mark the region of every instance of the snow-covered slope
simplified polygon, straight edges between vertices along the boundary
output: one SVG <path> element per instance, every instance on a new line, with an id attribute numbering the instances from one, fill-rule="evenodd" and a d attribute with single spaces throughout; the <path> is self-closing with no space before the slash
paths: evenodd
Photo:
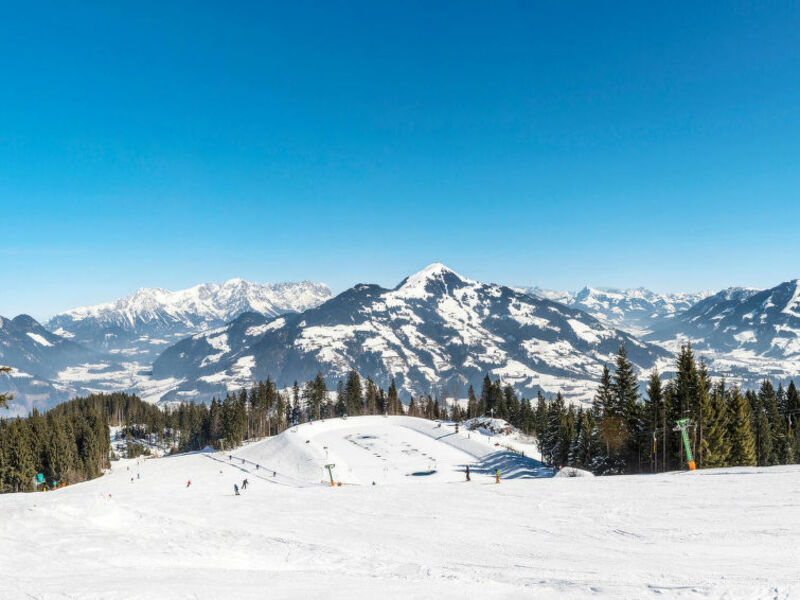
<path id="1" fill-rule="evenodd" d="M 691 341 L 696 351 L 707 360 L 714 371 L 731 375 L 738 381 L 754 386 L 765 376 L 781 380 L 800 375 L 800 280 L 792 280 L 766 290 L 747 288 L 729 288 L 703 300 L 677 316 L 672 322 L 648 335 L 647 339 L 674 349 L 682 342 Z"/>
<path id="2" fill-rule="evenodd" d="M 666 323 L 701 300 L 710 296 L 711 292 L 659 294 L 644 288 L 626 289 L 585 287 L 576 292 L 556 291 L 535 287 L 521 289 L 525 292 L 536 297 L 548 299 L 581 309 L 607 325 L 637 335 L 642 335 L 656 328 L 664 327 Z"/>
<path id="3" fill-rule="evenodd" d="M 559 391 L 574 399 L 590 399 L 603 366 L 624 342 L 632 362 L 646 369 L 668 353 L 656 346 L 645 344 L 620 331 L 610 329 L 582 311 L 542 299 L 535 298 L 503 286 L 479 283 L 463 277 L 437 262 L 411 276 L 390 290 L 374 285 L 359 284 L 314 309 L 273 319 L 247 312 L 224 328 L 193 336 L 165 350 L 153 364 L 153 376 L 185 380 L 169 399 L 181 398 L 180 393 L 200 392 L 201 397 L 246 384 L 254 379 L 270 376 L 281 386 L 310 379 L 320 370 L 331 385 L 353 368 L 387 388 L 393 377 L 405 395 L 426 393 L 435 388 L 465 392 L 468 385 L 478 386 L 486 372 L 501 378 L 529 396 L 542 388 L 547 394 Z"/>
<path id="4" fill-rule="evenodd" d="M 330 481 L 325 465 L 334 463 L 333 473 L 335 481 L 347 484 L 370 485 L 373 481 L 381 485 L 403 485 L 415 483 L 464 481 L 467 464 L 477 479 L 494 475 L 495 469 L 500 469 L 503 477 L 513 479 L 551 476 L 552 471 L 537 460 L 539 454 L 529 446 L 526 456 L 510 451 L 508 445 L 521 442 L 517 436 L 472 431 L 462 426 L 457 433 L 454 424 L 404 416 L 362 416 L 345 419 L 338 418 L 312 422 L 293 427 L 281 435 L 247 446 L 233 453 L 233 461 L 246 459 L 245 468 L 271 478 L 274 471 L 279 481 L 297 485 Z"/>
<path id="5" fill-rule="evenodd" d="M 797 567 L 800 538 L 800 467 L 738 468 L 655 475 L 584 478 L 514 478 L 493 482 L 492 469 L 474 469 L 471 483 L 464 482 L 463 463 L 501 464 L 506 453 L 489 449 L 478 458 L 448 442 L 449 434 L 428 421 L 416 425 L 379 417 L 306 425 L 227 455 L 211 452 L 113 463 L 113 473 L 53 492 L 0 495 L 0 539 L 4 553 L 0 566 L 0 599 L 13 600 L 36 598 L 190 599 L 389 598 L 558 598 L 583 599 L 796 598 L 800 594 Z M 350 486 L 319 485 L 325 444 L 336 474 L 354 472 Z M 427 469 L 428 457 L 436 458 L 439 475 L 405 475 Z M 246 477 L 250 484 L 238 497 L 232 491 Z M 371 473 L 383 474 L 382 464 L 390 475 L 372 485 Z"/>
<path id="6" fill-rule="evenodd" d="M 55 316 L 47 322 L 48 329 L 98 350 L 109 351 L 140 357 L 152 356 L 181 337 L 220 326 L 245 312 L 256 312 L 270 317 L 289 312 L 298 312 L 318 305 L 331 296 L 330 289 L 324 284 L 306 281 L 298 283 L 258 284 L 239 279 L 232 279 L 221 284 L 207 283 L 177 291 L 171 291 L 160 288 L 142 288 L 133 294 L 109 303 L 73 309 Z"/>

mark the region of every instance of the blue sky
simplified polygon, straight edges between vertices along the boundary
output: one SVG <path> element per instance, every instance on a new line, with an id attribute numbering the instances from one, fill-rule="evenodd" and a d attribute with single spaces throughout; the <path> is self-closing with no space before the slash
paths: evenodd
<path id="1" fill-rule="evenodd" d="M 236 277 L 260 281 L 323 280 L 339 291 L 362 280 L 391 285 L 436 259 L 475 279 L 569 289 L 584 285 L 645 286 L 662 291 L 724 288 L 729 285 L 770 286 L 800 275 L 800 6 L 796 3 L 597 2 L 389 3 L 68 3 L 36 2 L 6 10 L 0 26 L 0 273 L 0 315 L 27 312 L 41 318 L 72 306 L 113 299 L 143 286 L 179 287 Z"/>

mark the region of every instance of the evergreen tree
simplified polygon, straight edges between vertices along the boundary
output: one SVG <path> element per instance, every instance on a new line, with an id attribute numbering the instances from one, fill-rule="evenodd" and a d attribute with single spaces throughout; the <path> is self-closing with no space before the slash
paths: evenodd
<path id="1" fill-rule="evenodd" d="M 704 418 L 704 433 L 701 444 L 701 450 L 703 454 L 703 467 L 721 467 L 726 465 L 731 450 L 728 438 L 729 422 L 728 406 L 726 400 L 725 382 L 724 377 L 713 389 Z"/>
<path id="2" fill-rule="evenodd" d="M 708 448 L 708 444 L 705 439 L 710 422 L 713 418 L 711 402 L 711 380 L 705 363 L 701 361 L 697 369 L 697 399 L 695 436 L 693 436 L 693 453 L 698 467 L 703 468 L 707 460 L 706 453 Z"/>
<path id="3" fill-rule="evenodd" d="M 748 401 L 743 397 L 738 388 L 734 387 L 730 396 L 730 412 L 731 416 L 729 433 L 730 449 L 728 463 L 733 466 L 754 466 L 756 462 L 755 442 L 751 422 L 751 411 Z"/>
<path id="4" fill-rule="evenodd" d="M 388 414 L 397 415 L 402 413 L 401 401 L 400 402 L 396 385 L 394 377 L 392 378 L 387 395 Z"/>
<path id="5" fill-rule="evenodd" d="M 378 404 L 378 393 L 376 384 L 368 377 L 365 394 L 365 414 L 372 415 L 377 414 Z"/>
<path id="6" fill-rule="evenodd" d="M 651 472 L 657 472 L 659 469 L 659 460 L 657 438 L 657 432 L 661 431 L 661 435 L 664 436 L 665 408 L 660 375 L 655 367 L 651 373 L 647 389 L 647 398 L 644 409 L 644 420 L 645 426 L 653 435 L 653 448 L 651 452 Z"/>
<path id="7" fill-rule="evenodd" d="M 546 401 L 540 389 L 537 393 L 537 403 L 534 418 L 534 432 L 537 437 L 541 441 L 546 431 L 548 419 L 548 410 Z"/>
<path id="8" fill-rule="evenodd" d="M 474 389 L 471 384 L 468 389 L 468 398 L 467 415 L 469 419 L 479 416 L 478 410 L 478 401 L 475 394 Z"/>
<path id="9" fill-rule="evenodd" d="M 348 415 L 361 415 L 363 412 L 363 391 L 360 377 L 355 370 L 351 370 L 348 375 L 345 387 L 345 403 Z"/>
<path id="10" fill-rule="evenodd" d="M 786 392 L 786 408 L 785 413 L 787 421 L 787 435 L 791 449 L 791 457 L 790 462 L 794 462 L 800 460 L 800 393 L 795 385 L 794 381 L 790 381 L 789 385 Z"/>

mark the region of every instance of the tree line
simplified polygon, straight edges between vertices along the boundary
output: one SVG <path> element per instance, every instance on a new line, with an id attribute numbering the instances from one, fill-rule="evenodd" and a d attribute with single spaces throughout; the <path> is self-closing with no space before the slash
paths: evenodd
<path id="1" fill-rule="evenodd" d="M 146 440 L 174 453 L 207 448 L 233 448 L 246 440 L 278 434 L 291 426 L 318 419 L 362 415 L 408 415 L 431 419 L 448 419 L 458 422 L 477 417 L 495 416 L 536 437 L 544 460 L 551 465 L 584 468 L 598 474 L 658 472 L 685 468 L 687 458 L 680 433 L 672 428 L 678 419 L 690 418 L 689 444 L 698 468 L 713 467 L 787 464 L 800 460 L 800 393 L 793 382 L 775 389 L 766 379 L 757 392 L 728 385 L 723 377 L 713 382 L 704 363 L 696 361 L 690 345 L 685 345 L 676 358 L 676 376 L 666 381 L 654 370 L 643 397 L 634 368 L 621 345 L 612 370 L 604 366 L 593 402 L 587 407 L 567 404 L 560 393 L 548 401 L 540 391 L 534 403 L 517 395 L 512 386 L 485 375 L 479 396 L 470 385 L 465 406 L 432 394 L 412 396 L 406 409 L 400 399 L 394 379 L 386 390 L 351 370 L 331 393 L 321 373 L 309 381 L 280 391 L 270 378 L 205 404 L 183 403 L 160 408 L 127 393 L 97 394 L 69 401 L 41 414 L 35 410 L 26 418 L 0 419 L 0 492 L 31 490 L 36 473 L 42 473 L 48 482 L 76 483 L 99 475 L 109 465 L 110 447 L 109 426 L 118 426 L 128 443 L 128 456 L 138 455 L 146 448 L 136 441 Z M 11 398 L 0 396 L 0 409 Z"/>
<path id="2" fill-rule="evenodd" d="M 765 378 L 759 390 L 742 390 L 737 386 L 728 385 L 724 377 L 714 380 L 710 377 L 706 365 L 695 360 L 691 345 L 683 345 L 676 359 L 675 378 L 664 381 L 656 369 L 651 373 L 644 398 L 640 393 L 635 370 L 621 345 L 612 371 L 604 367 L 594 399 L 589 408 L 567 406 L 559 393 L 553 401 L 539 400 L 535 412 L 535 431 L 543 457 L 550 464 L 588 469 L 597 474 L 660 472 L 686 468 L 688 458 L 681 434 L 674 426 L 679 419 L 689 419 L 689 449 L 698 468 L 737 466 L 764 466 L 795 463 L 800 459 L 800 393 L 792 380 L 785 390 L 780 383 L 777 389 Z"/>
<path id="3" fill-rule="evenodd" d="M 55 482 L 74 483 L 97 477 L 109 464 L 110 442 L 108 424 L 103 414 L 90 404 L 80 400 L 74 400 L 51 409 L 44 415 L 35 410 L 26 418 L 0 419 L 0 492 L 28 491 L 34 489 L 36 475 L 42 473 L 48 486 Z"/>

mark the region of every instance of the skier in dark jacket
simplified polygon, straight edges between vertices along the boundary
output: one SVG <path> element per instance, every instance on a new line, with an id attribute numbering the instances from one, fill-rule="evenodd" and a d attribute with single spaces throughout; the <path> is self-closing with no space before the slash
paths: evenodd
<path id="1" fill-rule="evenodd" d="M 235 495 L 240 495 L 239 490 L 239 489 L 238 485 L 234 484 L 234 487 Z"/>
<path id="2" fill-rule="evenodd" d="M 248 484 L 248 480 L 246 478 L 243 480 L 242 489 L 243 490 L 245 490 L 247 488 Z"/>
<path id="3" fill-rule="evenodd" d="M 470 481 L 470 469 L 468 464 L 466 467 L 466 481 Z"/>

